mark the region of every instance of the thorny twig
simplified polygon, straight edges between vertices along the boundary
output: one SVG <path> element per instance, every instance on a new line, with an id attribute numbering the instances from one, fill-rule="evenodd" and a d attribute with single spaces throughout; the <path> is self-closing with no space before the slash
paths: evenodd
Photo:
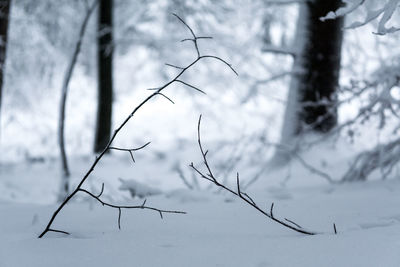
<path id="1" fill-rule="evenodd" d="M 110 145 L 109 150 L 125 151 L 129 153 L 134 164 L 135 162 L 135 160 L 133 154 L 134 151 L 137 151 L 142 149 L 149 145 L 152 142 L 147 142 L 147 143 L 137 148 L 128 149 L 126 148 L 111 147 Z"/>
<path id="2" fill-rule="evenodd" d="M 199 89 L 181 80 L 180 77 L 188 70 L 201 60 L 209 58 L 214 59 L 221 62 L 227 66 L 237 75 L 237 73 L 229 63 L 219 57 L 211 55 L 201 55 L 198 44 L 198 39 L 209 39 L 204 37 L 197 37 L 194 32 L 186 22 L 181 19 L 177 14 L 172 14 L 186 26 L 193 37 L 192 39 L 197 54 L 197 58 L 185 67 L 182 67 L 179 73 L 172 79 L 161 87 L 155 88 L 153 93 L 146 98 L 137 106 L 133 110 L 113 133 L 108 143 L 104 149 L 96 158 L 88 170 L 74 190 L 60 205 L 53 214 L 44 230 L 39 236 L 40 239 L 49 231 L 64 233 L 68 233 L 63 231 L 53 229 L 52 224 L 59 213 L 64 207 L 78 192 L 82 192 L 88 194 L 97 200 L 102 204 L 110 207 L 117 208 L 119 212 L 118 217 L 118 223 L 120 227 L 121 211 L 122 208 L 140 208 L 153 210 L 161 213 L 185 213 L 183 212 L 160 210 L 155 208 L 144 206 L 144 202 L 141 206 L 120 206 L 114 205 L 104 202 L 97 196 L 82 188 L 82 186 L 93 171 L 106 152 L 110 150 L 110 149 L 128 151 L 132 156 L 132 151 L 135 151 L 139 149 L 118 149 L 111 146 L 111 145 L 121 130 L 136 113 L 140 108 L 156 96 L 160 95 L 166 97 L 165 95 L 161 93 L 162 91 L 173 84 L 182 83 L 190 88 L 203 92 Z M 144 148 L 147 144 L 141 147 Z"/>
<path id="3" fill-rule="evenodd" d="M 145 206 L 146 202 L 146 198 L 144 201 L 141 205 L 116 205 L 108 203 L 100 199 L 101 196 L 104 190 L 104 184 L 103 182 L 101 192 L 97 196 L 90 192 L 85 189 L 80 188 L 79 191 L 85 193 L 103 205 L 111 208 L 118 209 L 119 213 L 118 220 L 118 228 L 121 229 L 121 225 L 120 221 L 121 215 L 121 209 L 146 209 L 156 211 L 160 214 L 161 219 L 163 219 L 163 213 L 168 213 L 185 214 L 185 212 L 179 211 L 168 210 L 164 210 L 147 206 Z"/>
<path id="4" fill-rule="evenodd" d="M 219 187 L 229 192 L 238 197 L 262 214 L 268 218 L 282 225 L 287 228 L 306 235 L 315 235 L 319 233 L 317 232 L 306 230 L 298 225 L 291 220 L 288 219 L 282 220 L 276 217 L 273 213 L 274 203 L 272 203 L 269 211 L 264 210 L 256 204 L 254 200 L 241 190 L 239 174 L 237 172 L 236 181 L 237 186 L 236 190 L 232 189 L 221 183 L 218 180 L 214 175 L 207 159 L 207 155 L 208 151 L 204 151 L 201 141 L 200 131 L 201 121 L 201 114 L 198 121 L 197 135 L 198 133 L 198 143 L 202 158 L 207 171 L 206 173 L 201 171 L 196 167 L 194 166 L 193 161 L 190 165 L 202 178 L 209 181 Z"/>

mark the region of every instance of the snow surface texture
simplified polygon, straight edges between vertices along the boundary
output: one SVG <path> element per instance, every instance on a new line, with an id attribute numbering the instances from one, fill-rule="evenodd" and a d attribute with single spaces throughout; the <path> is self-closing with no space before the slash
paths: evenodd
<path id="1" fill-rule="evenodd" d="M 260 216 L 237 200 L 226 202 L 223 196 L 212 196 L 208 202 L 189 202 L 185 203 L 162 197 L 155 197 L 147 200 L 153 205 L 165 208 L 173 207 L 188 211 L 187 215 L 178 216 L 166 215 L 162 221 L 157 214 L 141 211 L 127 211 L 122 213 L 122 230 L 118 231 L 116 224 L 117 215 L 115 211 L 97 206 L 91 207 L 87 204 L 73 204 L 65 210 L 57 221 L 57 226 L 72 233 L 69 237 L 50 233 L 45 239 L 36 239 L 55 206 L 42 206 L 26 204 L 0 204 L 2 219 L 0 223 L 0 266 L 150 266 L 400 266 L 400 213 L 398 206 L 400 199 L 400 182 L 393 182 L 362 184 L 345 187 L 329 187 L 296 191 L 274 190 L 259 192 L 265 196 L 257 199 L 267 202 L 272 201 L 278 202 L 275 215 L 294 218 L 303 225 L 327 233 L 315 236 L 303 236 L 283 228 Z M 331 222 L 335 219 L 339 232 L 338 236 L 332 233 Z M 285 193 L 287 199 L 279 199 Z"/>
<path id="2" fill-rule="evenodd" d="M 261 207 L 266 207 L 275 202 L 274 215 L 280 218 L 289 218 L 308 229 L 322 233 L 315 236 L 305 236 L 285 228 L 264 217 L 238 199 L 217 190 L 199 181 L 201 190 L 196 191 L 185 189 L 177 174 L 172 171 L 170 162 L 137 153 L 137 162 L 133 167 L 127 155 L 107 157 L 84 186 L 96 193 L 101 189 L 101 182 L 105 182 L 104 199 L 117 204 L 141 204 L 144 200 L 130 197 L 129 192 L 117 190 L 121 184 L 117 177 L 124 177 L 122 188 L 156 189 L 167 193 L 146 198 L 147 204 L 159 208 L 187 211 L 186 215 L 165 214 L 162 221 L 158 213 L 142 210 L 122 210 L 121 231 L 117 225 L 118 212 L 86 199 L 84 195 L 69 204 L 55 221 L 55 228 L 71 232 L 70 236 L 50 232 L 43 240 L 37 238 L 57 205 L 42 205 L 54 202 L 57 188 L 57 162 L 39 163 L 23 166 L 1 165 L 0 194 L 0 267 L 30 266 L 190 266 L 400 266 L 400 179 L 380 180 L 354 184 L 332 185 L 293 162 L 291 169 L 291 178 L 285 178 L 287 170 L 266 173 L 246 190 Z M 316 165 L 325 159 L 324 170 L 332 174 L 344 172 L 346 168 L 345 159 L 331 150 L 315 150 L 303 155 L 312 164 Z M 90 158 L 73 160 L 73 183 L 77 182 Z M 246 170 L 242 170 L 242 183 L 246 182 Z M 333 234 L 333 223 L 337 225 L 338 235 Z M 196 157 L 185 155 L 182 161 Z M 234 176 L 227 183 L 234 186 Z M 344 155 L 343 148 L 335 152 Z"/>

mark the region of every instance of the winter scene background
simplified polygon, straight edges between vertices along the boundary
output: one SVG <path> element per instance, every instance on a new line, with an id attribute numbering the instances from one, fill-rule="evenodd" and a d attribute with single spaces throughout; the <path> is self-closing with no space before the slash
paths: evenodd
<path id="1" fill-rule="evenodd" d="M 390 266 L 400 266 L 400 47 L 400 0 L 187 0 L 56 0 L 0 0 L 0 267 L 27 266 Z"/>

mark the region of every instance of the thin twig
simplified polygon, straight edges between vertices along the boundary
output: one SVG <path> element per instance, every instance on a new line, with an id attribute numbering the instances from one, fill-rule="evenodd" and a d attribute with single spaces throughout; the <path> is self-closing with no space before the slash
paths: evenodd
<path id="1" fill-rule="evenodd" d="M 285 218 L 284 217 L 285 220 L 295 225 L 296 227 L 301 228 L 303 228 L 298 224 L 289 219 Z"/>
<path id="2" fill-rule="evenodd" d="M 118 227 L 120 231 L 121 227 L 121 222 L 120 224 L 121 220 L 121 209 L 122 208 L 118 207 Z"/>
<path id="3" fill-rule="evenodd" d="M 272 202 L 270 209 L 270 216 L 273 217 L 274 217 L 273 214 L 274 202 Z"/>
<path id="4" fill-rule="evenodd" d="M 101 191 L 100 192 L 97 196 L 97 198 L 100 198 L 104 191 L 104 183 L 103 181 Z"/>
<path id="5" fill-rule="evenodd" d="M 48 231 L 53 232 L 62 233 L 68 235 L 69 235 L 71 234 L 65 231 L 58 230 L 54 229 L 48 229 Z"/>
<path id="6" fill-rule="evenodd" d="M 169 101 L 173 104 L 175 104 L 175 102 L 170 98 L 164 94 L 162 93 L 158 93 L 158 95 L 160 95 Z"/>
<path id="7" fill-rule="evenodd" d="M 124 151 L 129 153 L 131 158 L 134 164 L 135 162 L 135 160 L 133 154 L 134 151 L 137 151 L 142 149 L 149 145 L 152 142 L 147 142 L 147 143 L 137 148 L 133 148 L 131 149 L 125 148 L 111 147 L 111 146 L 107 148 L 110 150 Z M 156 94 L 160 94 L 162 93 L 158 93 Z"/>
<path id="8" fill-rule="evenodd" d="M 195 90 L 204 94 L 206 94 L 205 92 L 198 88 L 185 82 L 181 80 L 177 80 L 175 81 L 183 84 L 184 84 L 184 85 L 189 87 Z"/>
<path id="9" fill-rule="evenodd" d="M 172 64 L 166 63 L 165 64 L 165 65 L 171 67 L 182 70 L 184 69 L 184 67 L 180 67 Z"/>

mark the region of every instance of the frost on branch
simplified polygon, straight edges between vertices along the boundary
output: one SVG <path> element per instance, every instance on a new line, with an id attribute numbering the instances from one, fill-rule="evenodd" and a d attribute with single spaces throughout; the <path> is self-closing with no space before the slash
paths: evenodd
<path id="1" fill-rule="evenodd" d="M 371 173 L 376 170 L 380 170 L 383 178 L 387 177 L 400 162 L 400 140 L 398 137 L 398 132 L 400 128 L 399 114 L 400 110 L 400 60 L 398 57 L 395 64 L 390 66 L 381 68 L 372 75 L 371 81 L 358 82 L 354 82 L 351 87 L 345 88 L 345 92 L 353 94 L 349 99 L 366 99 L 365 103 L 361 106 L 356 116 L 342 124 L 338 129 L 349 127 L 357 123 L 364 123 L 371 120 L 376 121 L 380 130 L 385 129 L 391 131 L 394 136 L 392 141 L 377 146 L 372 150 L 360 153 L 356 158 L 346 173 L 342 178 L 342 181 L 359 181 L 366 180 Z"/>
<path id="2" fill-rule="evenodd" d="M 352 29 L 360 27 L 365 25 L 377 19 L 378 19 L 378 24 L 376 34 L 380 35 L 384 35 L 389 33 L 393 33 L 400 30 L 400 28 L 391 26 L 390 28 L 386 26 L 389 21 L 392 17 L 394 13 L 398 8 L 400 0 L 389 0 L 384 4 L 380 3 L 378 8 L 372 6 L 371 1 L 365 0 L 345 0 L 346 5 L 340 8 L 335 11 L 330 11 L 326 16 L 319 18 L 323 21 L 347 15 L 352 13 L 362 6 L 366 8 L 367 14 L 363 20 L 354 22 L 344 28 L 347 29 Z"/>
<path id="3" fill-rule="evenodd" d="M 366 180 L 371 173 L 376 170 L 379 170 L 383 178 L 386 178 L 392 171 L 396 167 L 400 160 L 400 138 L 394 141 L 387 144 L 377 146 L 377 147 L 370 151 L 364 152 L 358 155 L 349 169 L 341 180 L 346 182 L 351 181 L 362 181 Z"/>

